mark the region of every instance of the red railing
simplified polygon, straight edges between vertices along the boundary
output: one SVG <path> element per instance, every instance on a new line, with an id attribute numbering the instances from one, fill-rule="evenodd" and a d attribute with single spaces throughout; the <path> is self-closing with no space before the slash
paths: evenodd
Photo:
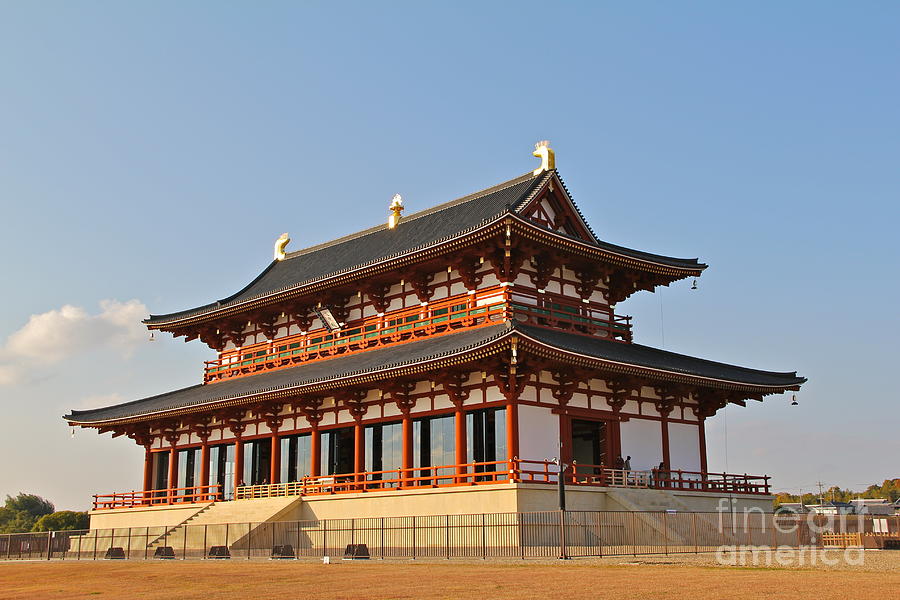
<path id="1" fill-rule="evenodd" d="M 610 308 L 587 303 L 564 302 L 557 298 L 526 288 L 515 288 L 510 291 L 510 305 L 513 318 L 520 322 L 541 327 L 566 330 L 570 332 L 631 342 L 632 338 L 631 316 L 616 315 Z"/>
<path id="2" fill-rule="evenodd" d="M 386 490 L 519 483 L 558 484 L 558 468 L 552 461 L 508 460 L 329 475 L 303 478 L 294 482 L 241 486 L 236 488 L 235 499 L 352 493 Z M 666 472 L 613 469 L 602 465 L 576 464 L 566 471 L 566 484 L 576 486 L 619 487 L 749 494 L 769 494 L 769 477 L 720 473 L 705 473 L 676 470 Z M 219 485 L 101 495 L 94 495 L 94 510 L 223 500 Z"/>
<path id="3" fill-rule="evenodd" d="M 769 476 L 760 476 L 720 473 L 707 473 L 679 470 L 666 471 L 657 469 L 646 471 L 630 471 L 614 469 L 600 465 L 575 464 L 567 481 L 577 485 L 590 485 L 606 487 L 632 487 L 671 490 L 686 490 L 724 493 L 769 494 L 770 489 Z"/>
<path id="4" fill-rule="evenodd" d="M 140 507 L 186 503 L 210 502 L 222 500 L 221 485 L 199 486 L 143 491 L 135 491 L 119 493 L 93 495 L 93 510 Z"/>
<path id="5" fill-rule="evenodd" d="M 660 489 L 705 491 L 709 492 L 753 494 L 770 494 L 769 476 L 757 476 L 745 474 L 710 473 L 676 470 L 662 471 L 655 468 L 651 473 L 654 488 Z"/>
<path id="6" fill-rule="evenodd" d="M 505 287 L 497 286 L 481 290 L 476 294 L 466 294 L 432 302 L 425 306 L 418 306 L 394 311 L 383 316 L 376 316 L 348 323 L 340 331 L 332 332 L 322 329 L 284 337 L 273 341 L 249 345 L 237 350 L 222 352 L 218 360 L 206 361 L 204 381 L 208 382 L 270 369 L 288 367 L 296 364 L 413 340 L 424 337 L 451 333 L 462 328 L 473 328 L 496 324 L 506 319 L 507 296 Z"/>
<path id="7" fill-rule="evenodd" d="M 512 481 L 533 481 L 532 475 L 521 470 L 521 464 L 544 464 L 530 461 L 504 460 L 502 461 L 476 462 L 458 465 L 446 465 L 331 475 L 312 477 L 304 477 L 295 482 L 241 486 L 236 489 L 235 499 L 242 499 L 298 495 L 310 495 L 352 493 L 392 489 L 427 488 L 504 483 Z"/>
<path id="8" fill-rule="evenodd" d="M 610 310 L 594 304 L 568 302 L 530 290 L 499 286 L 479 290 L 474 294 L 464 294 L 431 302 L 425 306 L 416 306 L 351 322 L 335 332 L 319 329 L 222 352 L 217 360 L 205 362 L 204 383 L 215 381 L 371 349 L 390 344 L 395 344 L 454 332 L 461 329 L 492 325 L 512 318 L 527 324 L 581 334 L 632 342 L 630 317 L 616 315 Z"/>

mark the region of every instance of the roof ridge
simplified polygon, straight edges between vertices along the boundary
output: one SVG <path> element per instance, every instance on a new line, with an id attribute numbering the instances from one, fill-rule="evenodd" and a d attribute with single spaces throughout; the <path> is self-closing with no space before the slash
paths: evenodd
<path id="1" fill-rule="evenodd" d="M 515 178 L 455 199 L 413 213 L 402 218 L 400 224 L 439 212 L 519 184 L 536 177 L 531 171 Z M 287 253 L 285 260 L 309 254 L 316 251 L 333 246 L 387 229 L 387 224 L 380 224 L 345 236 Z"/>

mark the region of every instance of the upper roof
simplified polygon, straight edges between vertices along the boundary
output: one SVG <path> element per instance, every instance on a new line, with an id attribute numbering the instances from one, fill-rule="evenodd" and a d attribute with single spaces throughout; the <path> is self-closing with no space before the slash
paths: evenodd
<path id="1" fill-rule="evenodd" d="M 155 327 L 207 314 L 303 286 L 439 244 L 486 226 L 509 214 L 517 215 L 550 178 L 555 178 L 565 187 L 555 169 L 536 175 L 529 173 L 464 197 L 404 217 L 396 229 L 390 229 L 384 224 L 322 244 L 289 253 L 283 261 L 274 261 L 248 285 L 237 293 L 212 303 L 179 312 L 151 316 L 144 321 L 148 326 Z M 707 267 L 696 259 L 681 259 L 644 252 L 600 241 L 591 233 L 592 240 L 581 240 L 553 230 L 554 234 L 569 238 L 603 251 L 640 261 L 695 273 Z"/>
<path id="2" fill-rule="evenodd" d="M 449 359 L 458 364 L 483 358 L 487 352 L 497 352 L 492 346 L 504 347 L 513 336 L 518 338 L 519 348 L 529 347 L 534 351 L 549 348 L 557 359 L 582 359 L 598 370 L 636 374 L 660 380 L 687 382 L 698 385 L 760 393 L 776 393 L 802 384 L 807 380 L 794 372 L 784 373 L 756 370 L 683 355 L 646 346 L 624 343 L 508 322 L 499 324 L 304 364 L 289 368 L 190 387 L 147 398 L 109 407 L 72 412 L 64 418 L 75 424 L 100 424 L 182 411 L 238 404 L 251 398 L 288 397 L 304 392 L 330 389 L 336 386 L 377 381 L 407 373 L 415 373 L 441 368 Z"/>

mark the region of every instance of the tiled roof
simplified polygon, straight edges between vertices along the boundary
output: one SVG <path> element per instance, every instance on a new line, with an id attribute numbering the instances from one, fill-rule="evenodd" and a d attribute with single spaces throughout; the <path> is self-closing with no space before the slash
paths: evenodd
<path id="1" fill-rule="evenodd" d="M 538 341 L 558 349 L 573 352 L 596 359 L 606 360 L 630 366 L 643 367 L 669 373 L 676 373 L 697 377 L 702 377 L 730 383 L 779 388 L 799 385 L 805 382 L 805 378 L 797 376 L 796 372 L 772 372 L 747 368 L 685 355 L 638 344 L 624 343 L 580 335 L 575 335 L 558 330 L 553 330 L 519 324 L 517 330 Z"/>
<path id="2" fill-rule="evenodd" d="M 159 325 L 202 315 L 295 288 L 438 244 L 477 229 L 496 220 L 509 212 L 515 213 L 523 209 L 534 194 L 556 172 L 550 170 L 536 177 L 529 173 L 474 194 L 406 216 L 394 231 L 382 225 L 319 245 L 290 253 L 281 261 L 274 261 L 246 287 L 233 295 L 200 307 L 163 315 L 152 315 L 144 322 L 149 325 Z M 594 239 L 587 242 L 591 246 L 617 254 L 676 268 L 696 271 L 706 267 L 694 259 L 679 259 L 634 250 Z"/>
<path id="3" fill-rule="evenodd" d="M 411 365 L 421 365 L 422 370 L 435 361 L 454 356 L 460 357 L 513 335 L 519 335 L 523 342 L 531 341 L 565 353 L 572 353 L 598 361 L 598 370 L 620 366 L 635 369 L 649 378 L 657 377 L 661 379 L 674 374 L 696 379 L 698 385 L 728 384 L 749 389 L 762 388 L 767 393 L 802 384 L 807 380 L 794 374 L 756 370 L 688 356 L 637 344 L 630 344 L 518 324 L 513 325 L 505 323 L 358 353 L 204 385 L 198 385 L 119 405 L 89 410 L 73 411 L 64 418 L 72 422 L 88 424 L 114 421 L 184 409 L 293 389 L 300 391 L 313 385 L 324 385 L 366 375 L 392 372 Z"/>

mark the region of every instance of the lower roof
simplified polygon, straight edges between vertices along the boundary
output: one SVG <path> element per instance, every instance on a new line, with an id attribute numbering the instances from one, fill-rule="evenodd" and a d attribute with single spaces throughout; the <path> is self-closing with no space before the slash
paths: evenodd
<path id="1" fill-rule="evenodd" d="M 758 393 L 776 393 L 796 388 L 807 380 L 794 372 L 784 373 L 757 370 L 688 356 L 637 344 L 630 344 L 514 323 L 505 323 L 299 365 L 293 367 L 206 384 L 201 384 L 122 404 L 88 410 L 74 411 L 63 417 L 72 424 L 95 425 L 143 420 L 153 416 L 161 417 L 249 401 L 329 389 L 337 386 L 383 380 L 389 376 L 426 371 L 446 365 L 448 361 L 464 363 L 498 352 L 514 336 L 518 338 L 520 350 L 531 346 L 533 350 L 553 353 L 553 358 L 585 361 L 600 371 L 626 372 L 664 381 L 677 380 L 702 386 L 715 387 Z"/>

